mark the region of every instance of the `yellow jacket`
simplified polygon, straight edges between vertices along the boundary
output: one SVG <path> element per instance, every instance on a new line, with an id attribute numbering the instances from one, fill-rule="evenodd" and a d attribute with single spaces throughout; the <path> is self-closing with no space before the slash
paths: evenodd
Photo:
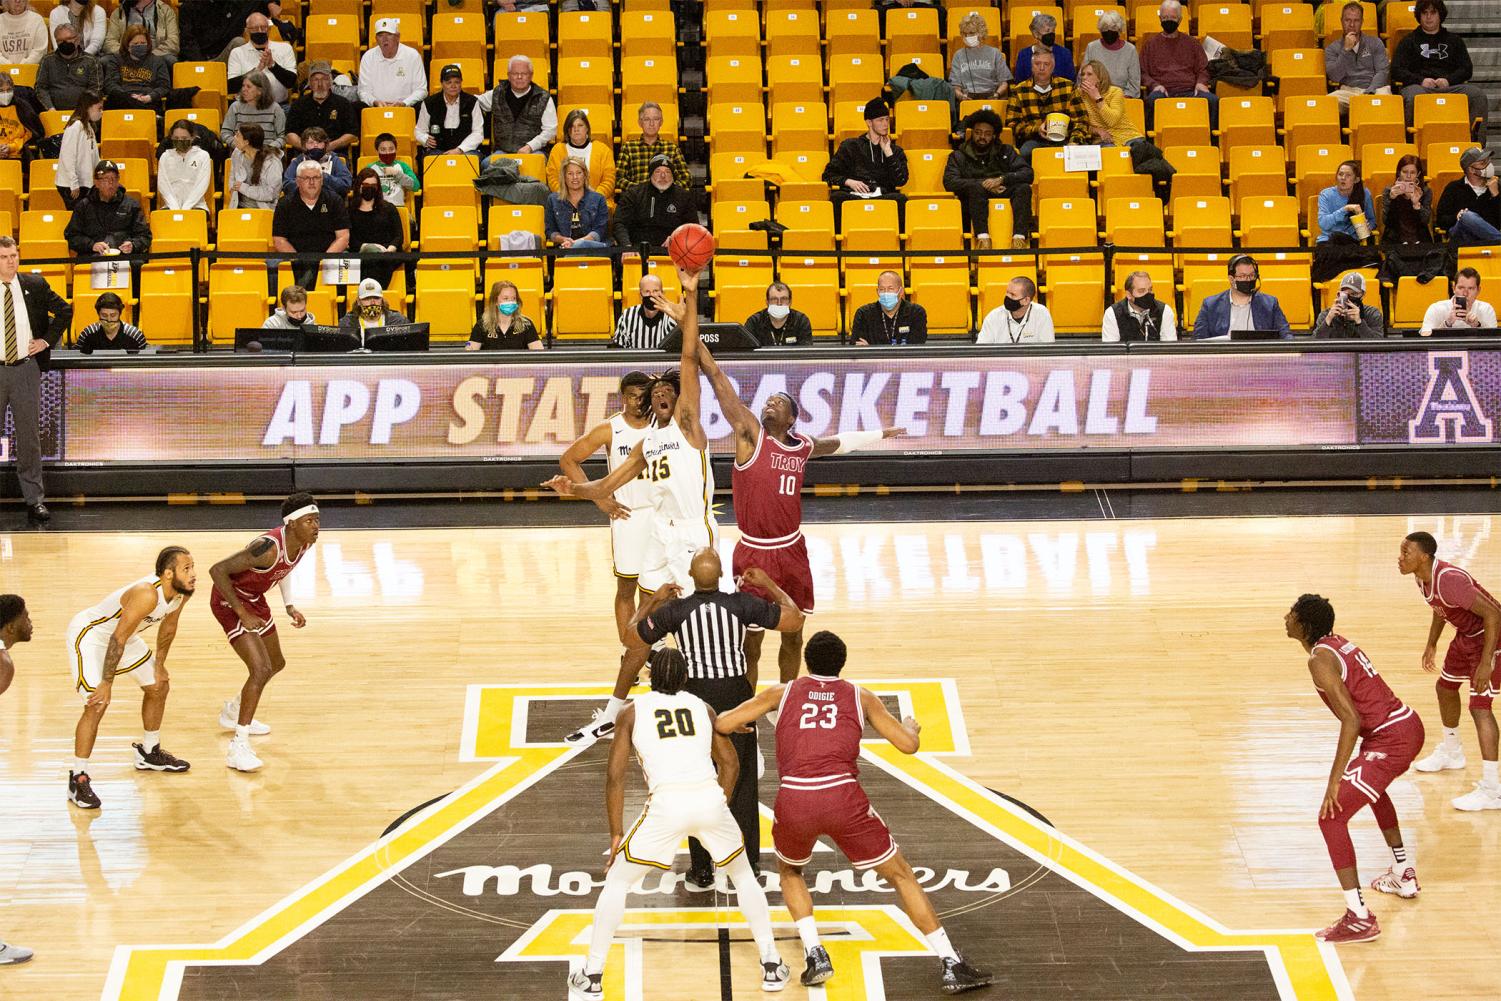
<path id="1" fill-rule="evenodd" d="M 616 166 L 613 151 L 608 140 L 604 141 L 594 140 L 591 145 L 588 166 L 588 186 L 603 196 L 612 211 L 615 207 L 616 185 Z M 560 141 L 554 144 L 549 152 L 546 164 L 546 183 L 551 191 L 561 194 L 561 169 L 565 159 L 569 154 L 569 144 Z"/>
<path id="2" fill-rule="evenodd" d="M 9 152 L 3 155 L 7 159 L 20 159 L 21 149 L 31 137 L 31 133 L 20 121 L 14 105 L 0 107 L 0 145 L 9 146 Z"/>
<path id="3" fill-rule="evenodd" d="M 1112 86 L 1102 94 L 1099 102 L 1092 101 L 1081 89 L 1080 94 L 1085 106 L 1091 133 L 1097 135 L 1097 130 L 1104 128 L 1110 135 L 1110 141 L 1120 147 L 1135 139 L 1144 138 L 1143 134 L 1125 112 L 1125 97 L 1120 87 Z"/>

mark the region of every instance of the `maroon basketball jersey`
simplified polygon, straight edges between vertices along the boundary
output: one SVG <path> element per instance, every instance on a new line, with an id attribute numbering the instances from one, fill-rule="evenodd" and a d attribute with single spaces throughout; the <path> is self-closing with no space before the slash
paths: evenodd
<path id="1" fill-rule="evenodd" d="M 858 774 L 859 744 L 865 727 L 858 687 L 839 678 L 803 676 L 788 684 L 783 693 L 776 730 L 777 764 L 783 786 L 811 791 L 854 782 Z"/>
<path id="2" fill-rule="evenodd" d="M 732 484 L 736 520 L 744 542 L 755 548 L 774 549 L 793 544 L 801 535 L 801 496 L 806 464 L 811 455 L 814 440 L 791 431 L 792 444 L 776 440 L 763 431 L 759 436 L 755 452 L 743 466 L 738 463 L 733 467 Z"/>
<path id="3" fill-rule="evenodd" d="M 1413 716 L 1414 711 L 1397 698 L 1377 672 L 1365 654 L 1352 642 L 1332 633 L 1314 645 L 1314 649 L 1325 648 L 1332 652 L 1340 665 L 1341 679 L 1349 692 L 1360 719 L 1360 737 L 1368 738 L 1389 726 Z M 1326 705 L 1330 705 L 1329 698 L 1323 690 L 1315 688 Z"/>
<path id="4" fill-rule="evenodd" d="M 1426 584 L 1414 576 L 1424 600 L 1463 636 L 1480 635 L 1483 631 L 1483 620 L 1471 609 L 1477 596 L 1482 596 L 1490 605 L 1497 605 L 1496 600 L 1464 569 L 1435 559 L 1431 581 Z"/>
<path id="5" fill-rule="evenodd" d="M 292 572 L 311 546 L 305 546 L 290 563 L 287 558 L 285 538 L 285 525 L 264 532 L 261 538 L 272 540 L 276 551 L 275 560 L 268 569 L 248 569 L 231 575 L 230 580 L 240 598 L 247 599 L 261 597 Z"/>

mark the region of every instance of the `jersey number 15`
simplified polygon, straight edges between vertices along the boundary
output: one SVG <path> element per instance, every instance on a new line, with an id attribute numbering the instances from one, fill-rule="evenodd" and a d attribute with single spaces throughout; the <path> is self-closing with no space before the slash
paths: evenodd
<path id="1" fill-rule="evenodd" d="M 668 739 L 679 736 L 692 736 L 696 733 L 692 712 L 687 708 L 680 708 L 676 710 L 656 709 L 655 714 L 659 738 Z"/>

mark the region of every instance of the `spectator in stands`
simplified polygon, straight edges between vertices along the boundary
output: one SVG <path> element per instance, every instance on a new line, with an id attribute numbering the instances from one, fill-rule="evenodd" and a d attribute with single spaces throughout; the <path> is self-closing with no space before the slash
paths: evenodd
<path id="1" fill-rule="evenodd" d="M 1012 88 L 1008 102 L 1006 121 L 1020 147 L 1021 156 L 1030 163 L 1034 151 L 1040 147 L 1090 143 L 1087 113 L 1081 97 L 1071 81 L 1053 75 L 1053 55 L 1045 51 L 1032 56 L 1032 78 Z"/>
<path id="2" fill-rule="evenodd" d="M 1039 13 L 1033 15 L 1029 27 L 1035 43 L 1023 47 L 1017 55 L 1014 78 L 1019 81 L 1032 77 L 1032 60 L 1038 52 L 1051 52 L 1054 58 L 1053 75 L 1072 81 L 1077 77 L 1072 54 L 1067 47 L 1057 43 L 1057 19 L 1050 14 Z"/>
<path id="3" fill-rule="evenodd" d="M 41 15 L 31 10 L 29 0 L 3 0 L 3 8 L 0 12 L 0 61 L 11 64 L 38 64 L 49 49 L 47 22 Z"/>
<path id="4" fill-rule="evenodd" d="M 1464 176 L 1449 183 L 1442 192 L 1435 210 L 1435 222 L 1438 230 L 1448 235 L 1451 246 L 1486 245 L 1501 243 L 1501 199 L 1498 195 L 1498 182 L 1490 151 L 1482 148 L 1470 148 L 1461 153 L 1460 164 Z"/>
<path id="5" fill-rule="evenodd" d="M 386 16 L 375 21 L 376 44 L 362 56 L 358 72 L 360 101 L 368 107 L 414 107 L 422 101 L 427 93 L 426 67 L 420 54 L 413 48 L 400 44 L 400 20 Z"/>
<path id="6" fill-rule="evenodd" d="M 111 161 L 101 160 L 94 169 L 94 185 L 91 191 L 81 194 L 75 204 L 64 234 L 70 249 L 81 257 L 142 254 L 149 252 L 152 236 L 146 216 L 140 204 L 124 190 L 120 183 L 118 167 Z"/>
<path id="7" fill-rule="evenodd" d="M 277 150 L 266 145 L 263 129 L 256 124 L 245 124 L 238 128 L 231 139 L 235 151 L 231 154 L 228 208 L 274 209 L 280 196 L 283 172 L 281 157 Z"/>
<path id="8" fill-rule="evenodd" d="M 371 164 L 380 178 L 383 197 L 387 203 L 398 207 L 405 204 L 407 193 L 420 191 L 420 181 L 410 164 L 398 157 L 398 147 L 395 137 L 389 133 L 382 133 L 376 137 L 375 148 L 378 160 Z"/>
<path id="9" fill-rule="evenodd" d="M 308 129 L 316 126 L 324 130 L 329 139 L 328 148 L 340 156 L 356 143 L 359 129 L 359 112 L 354 103 L 333 91 L 331 63 L 320 60 L 309 64 L 307 71 L 307 86 L 302 96 L 292 103 L 286 114 L 285 146 L 290 150 L 302 149 L 302 134 Z"/>
<path id="10" fill-rule="evenodd" d="M 1312 336 L 1319 339 L 1381 338 L 1385 336 L 1384 319 L 1380 309 L 1365 302 L 1366 280 L 1360 273 L 1351 271 L 1341 281 L 1336 302 L 1317 316 Z"/>
<path id="11" fill-rule="evenodd" d="M 1106 146 L 1124 146 L 1129 150 L 1134 173 L 1149 175 L 1166 199 L 1167 189 L 1176 170 L 1166 159 L 1162 150 L 1146 138 L 1126 112 L 1124 92 L 1114 83 L 1105 64 L 1091 60 L 1080 69 L 1078 88 L 1086 113 L 1089 126 L 1097 142 Z"/>
<path id="12" fill-rule="evenodd" d="M 1002 305 L 992 310 L 985 318 L 978 332 L 976 343 L 984 345 L 1012 345 L 1022 343 L 1052 343 L 1055 339 L 1054 324 L 1047 307 L 1035 301 L 1037 290 L 1035 282 L 1027 276 L 1018 276 L 1008 283 Z"/>
<path id="13" fill-rule="evenodd" d="M 1372 231 L 1371 222 L 1375 217 L 1373 201 L 1360 176 L 1360 163 L 1346 160 L 1337 168 L 1334 185 L 1321 191 L 1318 197 L 1317 209 L 1320 232 L 1317 238 L 1312 276 L 1315 282 L 1329 281 L 1343 271 L 1376 263 L 1380 256 L 1368 244 Z"/>
<path id="14" fill-rule="evenodd" d="M 56 29 L 56 50 L 42 58 L 34 88 L 39 102 L 45 110 L 66 110 L 74 107 L 79 96 L 86 91 L 103 92 L 102 68 L 99 59 L 83 50 L 78 41 L 78 32 L 70 25 L 66 23 Z M 66 10 L 66 6 L 57 8 L 54 12 Z"/>
<path id="15" fill-rule="evenodd" d="M 483 311 L 473 327 L 465 350 L 543 350 L 545 346 L 534 322 L 521 313 L 521 299 L 517 286 L 509 280 L 499 280 L 491 286 Z"/>
<path id="16" fill-rule="evenodd" d="M 314 163 L 325 175 L 325 188 L 338 197 L 346 196 L 354 182 L 345 158 L 331 154 L 328 144 L 328 136 L 321 128 L 311 127 L 304 132 L 302 153 L 289 161 L 283 173 L 282 193 L 289 194 L 297 187 L 297 171 L 302 163 Z"/>
<path id="17" fill-rule="evenodd" d="M 897 272 L 887 270 L 877 277 L 877 302 L 862 304 L 855 312 L 849 331 L 850 342 L 856 346 L 921 344 L 927 342 L 927 319 L 924 307 L 906 299 L 902 277 Z"/>
<path id="18" fill-rule="evenodd" d="M 299 166 L 296 177 L 297 191 L 277 202 L 273 219 L 273 247 L 279 254 L 337 254 L 347 250 L 350 236 L 350 221 L 343 199 L 324 189 L 325 173 L 315 162 L 305 162 Z M 293 268 L 297 283 L 307 288 L 316 287 L 320 265 L 315 261 L 294 263 Z"/>
<path id="19" fill-rule="evenodd" d="M 1183 98 L 1188 97 L 1202 98 L 1208 101 L 1211 128 L 1217 127 L 1218 98 L 1211 88 L 1205 52 L 1201 43 L 1189 34 L 1179 30 L 1184 17 L 1180 0 L 1163 0 L 1158 12 L 1163 33 L 1149 37 L 1142 49 L 1140 59 L 1142 88 L 1145 92 L 1145 115 L 1148 129 L 1154 126 L 1154 103 L 1165 97 Z"/>
<path id="20" fill-rule="evenodd" d="M 280 0 L 265 0 L 264 4 L 271 28 L 276 32 L 280 39 L 295 46 L 300 45 L 303 39 L 303 33 L 291 19 L 281 17 L 283 4 Z"/>
<path id="21" fill-rule="evenodd" d="M 545 89 L 533 85 L 533 64 L 528 56 L 517 54 L 509 59 L 507 80 L 480 98 L 482 112 L 491 116 L 491 140 L 494 152 L 516 154 L 545 153 L 557 134 L 557 113 L 553 100 Z"/>
<path id="22" fill-rule="evenodd" d="M 1107 309 L 1102 318 L 1102 342 L 1173 341 L 1178 340 L 1175 314 L 1171 303 L 1157 300 L 1154 294 L 1154 282 L 1147 271 L 1134 271 L 1127 275 L 1125 282 L 1125 297 Z"/>
<path id="23" fill-rule="evenodd" d="M 340 319 L 339 328 L 341 332 L 358 336 L 369 330 L 398 325 L 408 325 L 412 321 L 401 312 L 390 309 L 384 297 L 383 285 L 374 278 L 366 277 L 358 284 L 356 308 L 348 312 Z"/>
<path id="24" fill-rule="evenodd" d="M 296 284 L 284 288 L 280 294 L 281 309 L 275 309 L 262 325 L 262 329 L 297 329 L 307 325 L 316 325 L 317 321 L 307 308 L 308 297 L 306 289 Z"/>
<path id="25" fill-rule="evenodd" d="M 150 109 L 159 114 L 164 110 L 166 99 L 171 90 L 170 63 L 150 52 L 150 41 L 145 29 L 138 25 L 133 25 L 126 30 L 123 50 L 106 58 L 103 66 L 106 106 L 111 109 L 134 110 Z"/>
<path id="26" fill-rule="evenodd" d="M 1334 95 L 1343 109 L 1347 109 L 1351 96 L 1363 94 L 1391 95 L 1390 68 L 1385 43 L 1375 35 L 1362 34 L 1363 10 L 1358 0 L 1349 0 L 1341 10 L 1342 35 L 1325 47 L 1326 75 Z"/>
<path id="27" fill-rule="evenodd" d="M 137 26 L 144 28 L 150 41 L 150 53 L 165 60 L 169 66 L 177 62 L 180 45 L 178 16 L 176 9 L 165 0 L 122 0 L 108 19 L 104 51 L 112 55 L 120 53 L 127 42 L 127 28 Z"/>
<path id="28" fill-rule="evenodd" d="M 660 104 L 648 100 L 639 107 L 637 118 L 643 134 L 638 138 L 627 140 L 622 144 L 617 158 L 616 189 L 621 192 L 648 179 L 650 160 L 658 154 L 668 156 L 676 184 L 686 189 L 691 185 L 691 174 L 677 142 L 662 137 L 661 132 L 664 122 L 664 114 Z"/>
<path id="29" fill-rule="evenodd" d="M 1277 331 L 1282 339 L 1290 339 L 1292 335 L 1289 324 L 1277 299 L 1259 290 L 1259 266 L 1251 255 L 1237 254 L 1230 259 L 1227 268 L 1230 287 L 1227 291 L 1208 297 L 1201 305 L 1194 324 L 1194 339 L 1227 338 L 1234 331 Z"/>
<path id="30" fill-rule="evenodd" d="M 999 98 L 1005 96 L 1013 76 L 999 48 L 985 44 L 988 28 L 984 18 L 977 12 L 971 11 L 960 21 L 960 31 L 964 46 L 953 54 L 949 75 L 949 82 L 958 100 Z"/>
<path id="31" fill-rule="evenodd" d="M 462 70 L 456 63 L 443 66 L 440 75 L 440 91 L 423 99 L 419 106 L 414 138 L 422 154 L 476 154 L 483 139 L 483 118 L 477 97 L 463 90 Z"/>
<path id="32" fill-rule="evenodd" d="M 286 116 L 280 105 L 271 100 L 269 83 L 263 73 L 253 72 L 246 75 L 240 87 L 237 99 L 230 104 L 220 130 L 221 140 L 228 143 L 236 130 L 244 124 L 256 124 L 262 129 L 266 145 L 279 150 L 285 145 Z"/>
<path id="33" fill-rule="evenodd" d="M 405 228 L 398 210 L 384 201 L 378 175 L 374 169 L 368 166 L 360 170 L 352 190 L 350 212 L 350 244 L 361 256 L 361 274 L 388 286 L 398 265 L 381 255 L 402 253 L 405 247 Z"/>
<path id="34" fill-rule="evenodd" d="M 103 4 L 94 0 L 63 0 L 49 14 L 49 26 L 56 44 L 59 29 L 65 25 L 72 29 L 75 43 L 79 45 L 81 51 L 91 56 L 96 56 L 101 52 L 106 36 L 106 17 Z M 66 102 L 60 107 L 68 107 L 72 102 Z"/>
<path id="35" fill-rule="evenodd" d="M 1017 249 L 1027 246 L 1032 224 L 1032 170 L 1011 145 L 998 141 L 1002 125 L 999 115 L 987 109 L 979 109 L 966 119 L 968 138 L 949 154 L 943 177 L 944 188 L 959 198 L 966 226 L 975 238 L 975 246 L 983 251 L 993 248 L 989 228 L 989 207 L 991 199 L 1006 199 L 1011 207 L 1013 236 L 1012 243 Z"/>
<path id="36" fill-rule="evenodd" d="M 78 335 L 75 346 L 80 353 L 87 354 L 103 350 L 121 350 L 136 354 L 148 345 L 142 330 L 122 320 L 124 304 L 119 295 L 109 290 L 96 298 L 95 309 L 98 320 L 84 328 Z"/>
<path id="37" fill-rule="evenodd" d="M 792 308 L 792 294 L 789 286 L 781 281 L 770 283 L 766 291 L 766 307 L 747 318 L 743 326 L 764 346 L 791 345 L 808 345 L 812 343 L 813 333 L 809 316 Z"/>
<path id="38" fill-rule="evenodd" d="M 594 192 L 602 196 L 612 210 L 615 206 L 616 176 L 615 160 L 609 140 L 594 142 L 587 113 L 580 109 L 574 109 L 566 116 L 562 131 L 564 141 L 556 143 L 549 153 L 546 164 L 546 179 L 549 189 L 556 193 L 561 190 L 561 168 L 565 160 L 577 160 L 584 164 Z"/>
<path id="39" fill-rule="evenodd" d="M 1420 331 L 1421 336 L 1430 336 L 1435 329 L 1450 329 L 1467 328 L 1491 330 L 1497 327 L 1497 318 L 1494 306 L 1478 299 L 1482 279 L 1477 269 L 1466 267 L 1458 271 L 1454 281 L 1452 298 L 1437 301 L 1426 310 Z"/>
<path id="40" fill-rule="evenodd" d="M 213 164 L 210 154 L 195 144 L 191 123 L 184 119 L 178 119 L 167 131 L 172 148 L 160 156 L 157 177 L 158 207 L 175 210 L 198 209 L 206 212 L 208 207 L 205 197 L 210 187 Z"/>
<path id="41" fill-rule="evenodd" d="M 609 247 L 609 210 L 605 199 L 597 192 L 590 189 L 588 170 L 581 160 L 570 158 L 563 163 L 562 192 L 549 194 L 545 210 L 545 228 L 549 239 L 559 248 L 575 250 Z"/>
<path id="42" fill-rule="evenodd" d="M 1087 44 L 1084 53 L 1084 61 L 1097 61 L 1105 68 L 1110 78 L 1121 90 L 1125 97 L 1135 99 L 1141 97 L 1141 75 L 1140 56 L 1135 46 L 1126 39 L 1126 22 L 1118 10 L 1106 10 L 1098 16 L 1097 28 L 1101 36 Z"/>
<path id="43" fill-rule="evenodd" d="M 547 12 L 550 5 L 546 0 L 490 0 L 491 4 L 499 10 L 506 11 Z M 610 0 L 559 0 L 558 9 L 562 12 L 601 11 L 610 11 Z"/>
<path id="44" fill-rule="evenodd" d="M 840 217 L 840 205 L 853 198 L 879 198 L 896 201 L 900 212 L 906 196 L 898 189 L 907 183 L 909 175 L 906 154 L 891 138 L 891 110 L 882 98 L 877 97 L 868 102 L 862 112 L 868 129 L 864 135 L 843 140 L 826 166 L 822 176 L 825 183 L 837 189 L 831 196 L 835 208 L 836 226 Z"/>
<path id="45" fill-rule="evenodd" d="M 273 100 L 281 105 L 287 102 L 290 89 L 296 85 L 298 60 L 293 46 L 286 41 L 272 40 L 270 35 L 271 21 L 264 13 L 256 12 L 247 17 L 245 23 L 245 44 L 236 47 L 230 51 L 227 61 L 228 87 L 231 93 L 237 90 L 245 75 L 251 72 L 259 72 L 267 76 Z"/>
<path id="46" fill-rule="evenodd" d="M 56 185 L 66 208 L 71 209 L 82 191 L 92 187 L 94 167 L 99 163 L 98 134 L 104 106 L 103 98 L 97 93 L 85 91 L 79 97 L 69 121 L 63 132 L 56 175 Z"/>
<path id="47" fill-rule="evenodd" d="M 659 154 L 650 161 L 648 180 L 629 189 L 622 194 L 612 227 L 614 244 L 625 249 L 644 245 L 653 249 L 663 247 L 668 237 L 680 224 L 697 220 L 692 193 L 676 184 L 669 157 Z"/>
<path id="48" fill-rule="evenodd" d="M 1416 276 L 1424 285 L 1439 274 L 1443 267 L 1443 254 L 1433 246 L 1433 192 L 1424 181 L 1425 165 L 1415 154 L 1406 154 L 1398 161 L 1394 182 L 1383 194 L 1384 207 L 1381 243 L 1384 259 L 1382 279 L 1394 282 L 1401 276 Z"/>
<path id="49" fill-rule="evenodd" d="M 1441 26 L 1448 15 L 1444 0 L 1418 0 L 1413 10 L 1419 25 L 1399 42 L 1393 54 L 1390 78 L 1400 86 L 1410 122 L 1416 96 L 1427 93 L 1453 93 L 1465 95 L 1469 102 L 1469 117 L 1472 123 L 1478 122 L 1476 134 L 1481 143 L 1485 141 L 1489 105 L 1484 89 L 1472 83 L 1473 66 L 1464 38 Z"/>
<path id="50" fill-rule="evenodd" d="M 651 350 L 660 348 L 667 337 L 678 329 L 676 322 L 659 308 L 659 300 L 663 293 L 663 285 L 660 278 L 649 273 L 642 276 L 638 284 L 641 300 L 641 304 L 623 309 L 611 341 L 614 346 L 631 349 Z"/>

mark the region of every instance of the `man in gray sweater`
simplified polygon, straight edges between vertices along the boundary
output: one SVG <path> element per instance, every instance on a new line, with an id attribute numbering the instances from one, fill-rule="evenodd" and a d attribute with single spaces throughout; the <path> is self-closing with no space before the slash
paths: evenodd
<path id="1" fill-rule="evenodd" d="M 1342 35 L 1326 47 L 1326 74 L 1333 94 L 1343 110 L 1348 109 L 1351 96 L 1363 94 L 1390 95 L 1389 61 L 1385 45 L 1378 37 L 1362 33 L 1363 11 L 1360 3 L 1352 1 L 1345 4 L 1341 12 Z"/>

